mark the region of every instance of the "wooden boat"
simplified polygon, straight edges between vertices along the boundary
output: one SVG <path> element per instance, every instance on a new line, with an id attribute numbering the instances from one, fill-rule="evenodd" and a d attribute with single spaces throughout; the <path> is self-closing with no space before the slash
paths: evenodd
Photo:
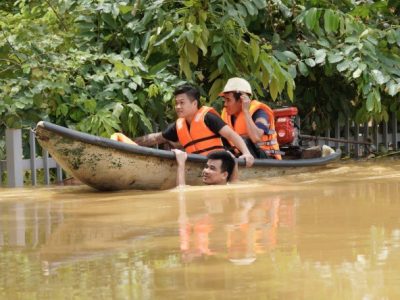
<path id="1" fill-rule="evenodd" d="M 47 150 L 58 164 L 68 173 L 82 182 L 98 190 L 150 189 L 166 189 L 174 187 L 176 183 L 176 167 L 175 154 L 170 151 L 127 144 L 104 138 L 95 136 L 70 129 L 47 122 L 42 121 L 37 124 L 36 131 L 36 136 L 41 146 Z M 252 168 L 239 167 L 239 179 L 244 180 L 298 173 L 308 172 L 324 166 L 340 158 L 340 150 L 325 157 L 306 159 L 288 160 L 256 159 Z M 202 185 L 201 172 L 207 159 L 202 155 L 189 154 L 186 167 L 186 181 L 188 185 Z M 244 166 L 245 162 L 239 159 L 239 166 Z"/>

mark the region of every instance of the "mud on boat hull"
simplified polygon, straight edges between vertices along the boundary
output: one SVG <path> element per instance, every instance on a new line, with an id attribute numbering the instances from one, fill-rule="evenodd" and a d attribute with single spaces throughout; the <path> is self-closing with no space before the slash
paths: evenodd
<path id="1" fill-rule="evenodd" d="M 70 129 L 47 122 L 42 121 L 37 124 L 36 131 L 36 136 L 41 146 L 47 150 L 58 164 L 71 175 L 88 185 L 98 190 L 152 189 L 166 189 L 174 187 L 176 182 L 176 164 L 174 152 L 126 144 L 109 139 L 95 136 Z M 321 158 L 276 161 L 271 159 L 265 160 L 256 159 L 253 168 L 240 168 L 240 179 L 242 180 L 284 175 L 289 174 L 307 172 L 328 164 L 340 158 L 341 153 L 339 151 L 328 156 Z M 201 185 L 201 173 L 206 161 L 205 156 L 189 154 L 186 169 L 186 181 L 188 185 Z M 239 160 L 239 166 L 244 166 L 244 161 Z"/>

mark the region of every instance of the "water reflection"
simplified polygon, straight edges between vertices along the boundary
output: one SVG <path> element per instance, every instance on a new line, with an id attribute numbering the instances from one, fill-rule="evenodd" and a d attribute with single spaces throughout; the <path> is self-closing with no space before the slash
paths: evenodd
<path id="1" fill-rule="evenodd" d="M 278 223 L 286 227 L 294 227 L 294 204 L 287 202 L 280 207 L 280 196 L 276 195 L 259 199 L 251 197 L 239 200 L 238 194 L 234 194 L 229 198 L 209 199 L 204 200 L 204 207 L 202 211 L 190 214 L 188 212 L 185 194 L 181 192 L 179 196 L 179 224 L 180 246 L 183 261 L 187 263 L 205 256 L 218 256 L 225 257 L 232 263 L 236 265 L 247 265 L 253 263 L 256 259 L 257 254 L 263 253 L 274 248 L 277 242 L 277 231 Z M 280 222 L 280 214 L 284 215 Z"/>
<path id="2" fill-rule="evenodd" d="M 85 299 L 220 298 L 263 299 L 265 295 L 272 299 L 394 299 L 400 297 L 400 197 L 399 168 L 394 165 L 375 167 L 370 174 L 370 166 L 363 168 L 357 166 L 332 169 L 313 174 L 290 176 L 261 183 L 257 182 L 225 187 L 192 187 L 184 191 L 97 193 L 84 187 L 22 190 L 18 194 L 10 190 L 2 190 L 0 204 L 0 299 L 64 299 L 66 295 L 76 295 Z"/>
<path id="3" fill-rule="evenodd" d="M 6 248 L 18 248 L 35 249 L 41 243 L 49 239 L 52 233 L 53 229 L 63 223 L 63 218 L 62 203 L 46 203 L 44 206 L 34 202 L 26 202 L 22 200 L 11 202 L 1 203 L 0 208 L 0 213 L 2 217 L 0 224 L 0 246 Z"/>

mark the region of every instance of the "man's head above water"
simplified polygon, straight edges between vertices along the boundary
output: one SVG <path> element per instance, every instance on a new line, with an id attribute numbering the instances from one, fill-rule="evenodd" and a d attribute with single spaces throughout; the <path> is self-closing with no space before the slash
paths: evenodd
<path id="1" fill-rule="evenodd" d="M 235 160 L 229 152 L 225 151 L 216 151 L 208 154 L 207 157 L 208 159 L 206 165 L 202 171 L 202 175 L 203 183 L 210 185 L 214 185 L 225 184 L 230 180 L 235 167 Z"/>
<path id="2" fill-rule="evenodd" d="M 207 158 L 208 158 L 206 165 L 202 172 L 202 179 L 204 184 L 211 185 L 222 185 L 227 184 L 228 181 L 233 182 L 237 180 L 238 174 L 237 165 L 234 158 L 232 154 L 226 151 L 215 151 L 208 154 Z M 178 165 L 177 172 L 177 186 L 185 186 L 185 165 L 187 157 L 187 153 L 182 151 L 178 149 L 171 150 L 175 153 L 176 159 Z"/>

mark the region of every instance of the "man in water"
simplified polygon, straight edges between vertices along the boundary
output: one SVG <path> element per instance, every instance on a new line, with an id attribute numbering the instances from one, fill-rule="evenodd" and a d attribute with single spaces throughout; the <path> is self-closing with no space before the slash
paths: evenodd
<path id="1" fill-rule="evenodd" d="M 202 172 L 202 180 L 204 184 L 209 185 L 224 185 L 230 182 L 236 182 L 238 179 L 238 167 L 232 154 L 227 151 L 223 150 L 221 151 L 216 151 L 212 152 L 207 155 L 208 160 Z M 176 159 L 178 165 L 177 172 L 177 186 L 185 186 L 185 166 L 187 158 L 187 153 L 182 151 L 178 149 L 171 150 L 175 153 Z"/>

